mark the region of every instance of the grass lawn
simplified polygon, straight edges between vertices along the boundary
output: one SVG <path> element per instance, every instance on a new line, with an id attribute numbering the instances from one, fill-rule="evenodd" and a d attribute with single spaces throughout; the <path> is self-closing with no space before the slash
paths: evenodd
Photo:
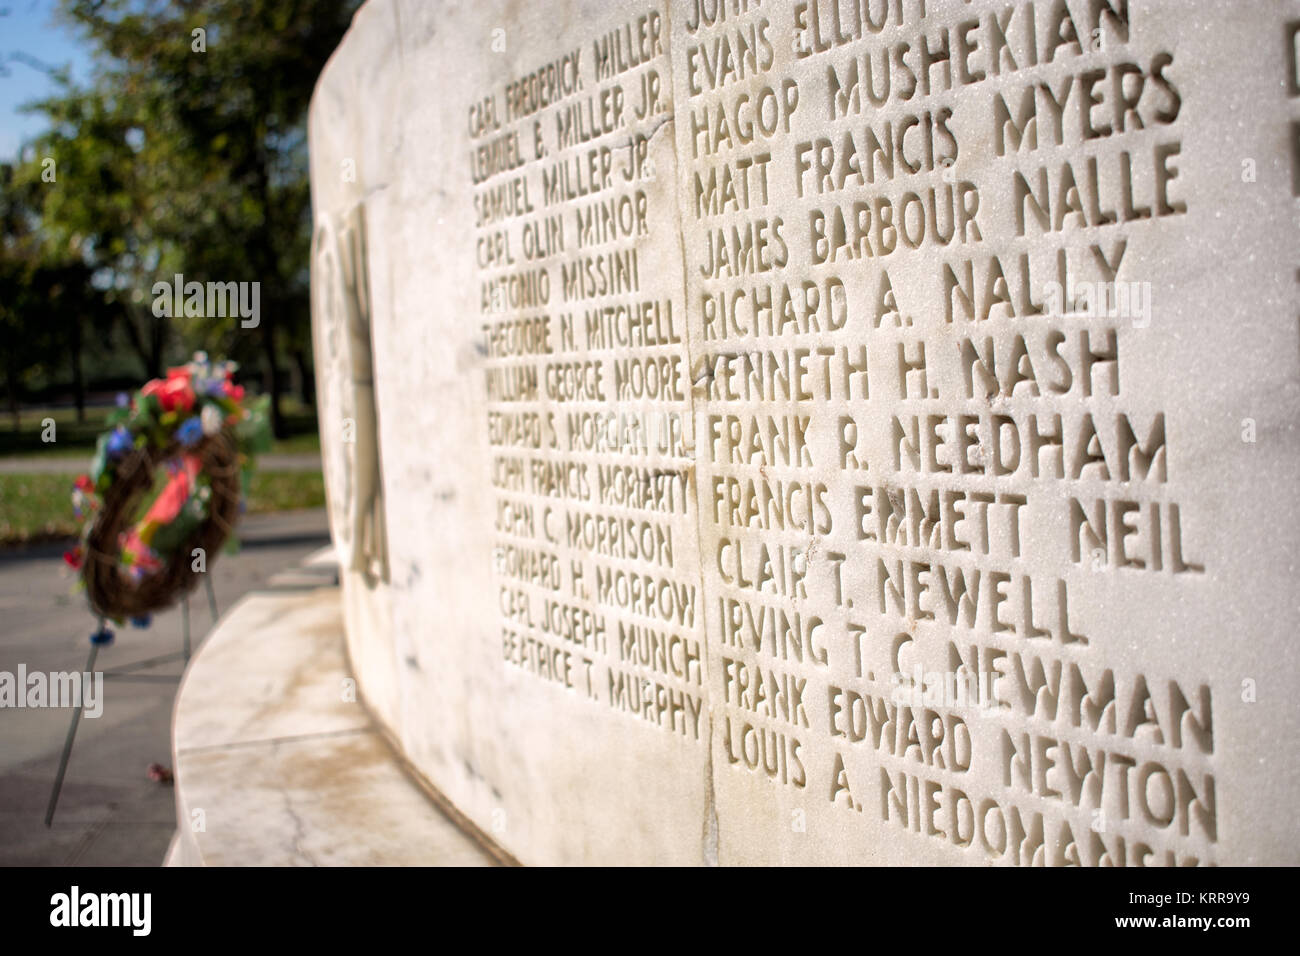
<path id="1" fill-rule="evenodd" d="M 74 536 L 78 531 L 70 501 L 73 476 L 56 474 L 0 474 L 0 546 L 53 538 Z M 247 507 L 249 513 L 268 512 L 323 507 L 325 502 L 322 475 L 318 472 L 258 471 L 253 474 Z"/>

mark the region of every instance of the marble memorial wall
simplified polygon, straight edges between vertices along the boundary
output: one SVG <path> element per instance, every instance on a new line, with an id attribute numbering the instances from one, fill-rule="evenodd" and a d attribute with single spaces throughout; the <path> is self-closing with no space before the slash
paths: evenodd
<path id="1" fill-rule="evenodd" d="M 1178 865 L 1300 862 L 1288 797 L 1296 788 L 1296 586 L 1297 241 L 1300 3 L 1113 0 L 422 3 L 370 0 L 320 82 L 310 123 L 317 223 L 330 234 L 363 235 L 370 301 L 347 314 L 369 316 L 374 410 L 367 471 L 342 433 L 354 400 L 322 409 L 334 530 L 349 543 L 376 537 L 344 526 L 354 512 L 381 526 L 384 554 L 355 557 L 345 583 L 351 656 L 367 698 L 414 765 L 485 833 L 525 863 L 862 863 Z M 347 268 L 339 241 L 318 257 L 316 282 Z M 317 340 L 343 319 L 318 305 Z M 339 504 L 374 470 L 360 506 Z"/>

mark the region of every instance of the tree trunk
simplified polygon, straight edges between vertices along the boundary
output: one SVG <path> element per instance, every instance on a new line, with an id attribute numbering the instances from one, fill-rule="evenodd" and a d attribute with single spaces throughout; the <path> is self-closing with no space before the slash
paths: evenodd
<path id="1" fill-rule="evenodd" d="M 17 370 L 15 364 L 11 361 L 6 364 L 6 377 L 9 407 L 12 425 L 12 430 L 17 434 L 20 430 L 20 420 L 17 383 Z"/>
<path id="2" fill-rule="evenodd" d="M 149 328 L 151 340 L 149 377 L 154 378 L 162 378 L 164 371 L 164 365 L 167 325 L 167 319 L 153 316 L 150 311 L 151 322 Z"/>
<path id="3" fill-rule="evenodd" d="M 146 378 L 161 378 L 162 364 L 160 337 L 157 333 L 157 324 L 164 320 L 157 320 L 147 323 L 143 335 L 137 323 L 139 315 L 139 307 L 132 305 L 124 306 L 123 323 L 129 343 L 144 367 Z M 154 319 L 151 313 L 149 319 Z"/>
<path id="4" fill-rule="evenodd" d="M 271 285 L 278 288 L 278 270 L 276 250 L 272 238 L 274 232 L 272 225 L 275 214 L 272 200 L 271 179 L 272 156 L 266 142 L 268 131 L 264 123 L 268 112 L 259 95 L 255 95 L 252 105 L 252 115 L 257 118 L 251 131 L 256 159 L 254 166 L 255 193 L 260 201 L 263 219 L 262 228 L 258 231 L 252 258 L 259 276 L 273 279 Z M 262 296 L 262 314 L 260 318 L 263 352 L 266 364 L 272 434 L 279 440 L 287 436 L 280 403 L 283 383 L 275 349 L 275 330 L 281 306 L 276 296 Z"/>
<path id="5" fill-rule="evenodd" d="M 85 424 L 85 386 L 81 360 L 82 346 L 82 315 L 77 310 L 73 315 L 70 342 L 74 395 L 77 423 Z"/>
<path id="6" fill-rule="evenodd" d="M 302 349 L 296 349 L 293 355 L 299 376 L 299 396 L 304 406 L 311 407 L 315 403 L 314 380 L 313 372 L 307 364 L 305 353 Z"/>
<path id="7" fill-rule="evenodd" d="M 280 370 L 276 357 L 274 337 L 274 324 L 269 315 L 263 315 L 261 322 L 263 352 L 266 364 L 267 378 L 267 390 L 270 396 L 270 415 L 272 432 L 275 438 L 282 439 L 287 436 L 280 403 L 283 384 Z"/>

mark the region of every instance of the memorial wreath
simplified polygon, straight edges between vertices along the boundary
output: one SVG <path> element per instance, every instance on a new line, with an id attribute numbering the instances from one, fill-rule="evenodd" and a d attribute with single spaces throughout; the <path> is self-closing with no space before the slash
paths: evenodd
<path id="1" fill-rule="evenodd" d="M 243 505 L 243 488 L 254 454 L 270 445 L 265 398 L 248 401 L 243 388 L 233 382 L 234 362 L 210 362 L 204 353 L 196 353 L 193 362 L 169 370 L 166 379 L 153 379 L 131 397 L 119 396 L 119 408 L 107 419 L 110 429 L 99 437 L 90 472 L 78 477 L 72 494 L 74 511 L 82 524 L 80 543 L 64 555 L 67 563 L 80 572 L 91 608 L 101 617 L 147 624 L 150 613 L 167 607 L 194 589 L 210 557 L 234 542 L 234 529 Z"/>

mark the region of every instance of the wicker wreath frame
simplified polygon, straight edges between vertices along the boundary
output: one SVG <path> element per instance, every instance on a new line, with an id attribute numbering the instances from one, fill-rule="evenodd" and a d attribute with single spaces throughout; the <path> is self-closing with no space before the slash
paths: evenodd
<path id="1" fill-rule="evenodd" d="M 131 451 L 118 462 L 114 480 L 103 495 L 103 499 L 87 537 L 83 577 L 91 609 L 105 617 L 117 619 L 146 615 L 170 606 L 198 586 L 200 572 L 193 571 L 192 550 L 201 547 L 209 558 L 217 553 L 232 534 L 238 519 L 241 495 L 240 458 L 233 435 L 226 429 L 187 449 L 175 440 L 162 449 L 147 447 Z M 139 580 L 133 579 L 122 564 L 119 540 L 131 523 L 141 497 L 152 488 L 157 467 L 185 452 L 197 455 L 211 483 L 207 518 L 169 558 L 162 569 Z"/>

